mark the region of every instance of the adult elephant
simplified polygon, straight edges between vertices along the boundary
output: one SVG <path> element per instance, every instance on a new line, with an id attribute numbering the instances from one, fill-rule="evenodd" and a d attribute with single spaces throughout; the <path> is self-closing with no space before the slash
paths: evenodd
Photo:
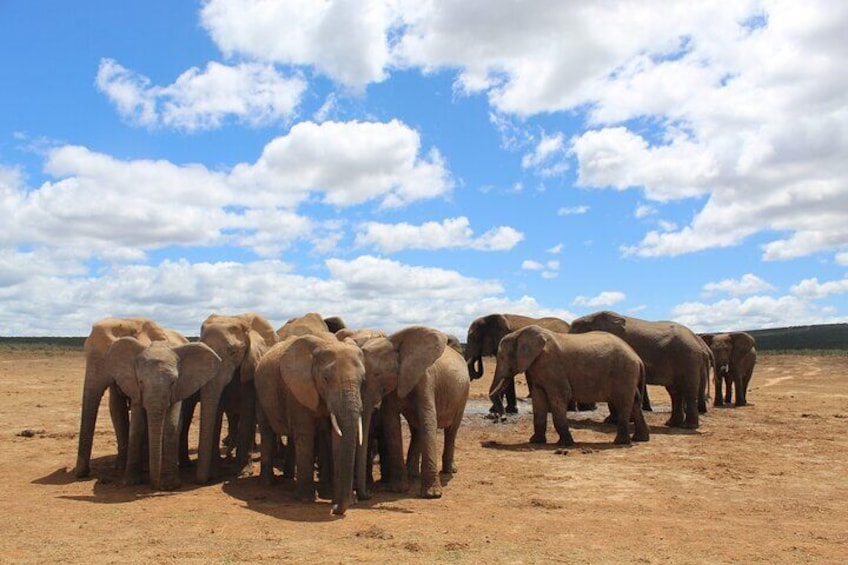
<path id="1" fill-rule="evenodd" d="M 373 402 L 382 397 L 380 414 L 389 462 L 389 488 L 394 491 L 406 491 L 407 476 L 421 476 L 420 497 L 437 498 L 443 494 L 437 461 L 437 431 L 444 428 L 444 442 L 441 460 L 441 473 L 451 474 L 456 471 L 454 460 L 456 438 L 462 419 L 470 385 L 468 371 L 462 355 L 448 345 L 448 336 L 437 330 L 421 326 L 412 326 L 403 329 L 386 338 L 371 339 L 363 345 L 368 373 L 376 376 L 371 382 L 375 388 L 368 393 Z M 403 445 L 400 421 L 401 412 L 407 420 L 410 430 L 410 440 L 406 468 L 403 463 Z M 357 479 L 361 489 L 365 490 L 366 447 L 361 453 L 362 457 Z"/>
<path id="2" fill-rule="evenodd" d="M 565 321 L 555 317 L 533 318 L 521 315 L 495 313 L 475 319 L 469 326 L 465 349 L 465 358 L 470 379 L 476 380 L 482 377 L 484 371 L 483 356 L 496 356 L 500 340 L 509 333 L 530 325 L 536 325 L 555 332 L 568 333 L 571 326 Z M 507 403 L 506 413 L 518 413 L 514 380 L 510 380 L 504 391 Z M 503 413 L 501 397 L 495 398 L 489 412 L 496 413 Z"/>
<path id="3" fill-rule="evenodd" d="M 709 352 L 700 338 L 688 328 L 678 323 L 667 321 L 649 321 L 625 316 L 609 311 L 601 311 L 573 320 L 571 326 L 571 333 L 578 334 L 593 331 L 604 331 L 620 337 L 637 353 L 644 363 L 646 372 L 646 383 L 665 386 L 671 398 L 672 413 L 665 426 L 695 429 L 699 426 L 699 412 L 706 410 L 705 389 L 710 363 Z"/>
<path id="4" fill-rule="evenodd" d="M 271 324 L 261 315 L 254 313 L 245 313 L 236 315 L 211 314 L 201 325 L 200 340 L 218 354 L 222 362 L 216 378 L 208 382 L 200 391 L 201 413 L 197 471 L 197 482 L 202 484 L 207 482 L 217 475 L 220 462 L 219 447 L 223 413 L 220 409 L 222 404 L 234 403 L 233 396 L 238 399 L 239 422 L 237 436 L 236 461 L 240 469 L 249 464 L 249 458 L 255 437 L 256 424 L 255 391 L 253 380 L 256 367 L 263 354 L 277 342 L 277 336 Z M 183 411 L 187 430 L 194 408 L 192 404 Z M 187 438 L 180 441 L 185 443 L 181 448 L 187 449 Z"/>
<path id="5" fill-rule="evenodd" d="M 148 442 L 150 480 L 155 490 L 172 490 L 179 487 L 178 448 L 182 401 L 199 391 L 203 385 L 216 377 L 221 365 L 221 359 L 211 348 L 201 343 L 191 343 L 175 346 L 162 340 L 146 345 L 133 337 L 122 337 L 112 344 L 105 355 L 106 371 L 114 375 L 118 385 L 131 400 L 131 411 L 128 456 L 124 480 L 125 484 L 137 484 L 141 483 L 143 442 L 146 427 Z"/>
<path id="6" fill-rule="evenodd" d="M 702 338 L 712 351 L 715 359 L 715 366 L 714 381 L 715 391 L 714 406 L 720 406 L 726 403 L 731 403 L 734 388 L 736 397 L 735 406 L 745 406 L 747 402 L 747 392 L 757 358 L 755 338 L 746 332 L 729 332 L 717 334 L 701 334 Z M 725 385 L 724 397 L 722 393 L 722 380 Z"/>
<path id="7" fill-rule="evenodd" d="M 277 340 L 282 341 L 290 337 L 305 335 L 319 335 L 328 333 L 332 333 L 325 319 L 318 313 L 311 312 L 301 316 L 289 319 L 285 324 L 276 330 Z"/>
<path id="8" fill-rule="evenodd" d="M 296 464 L 296 497 L 306 501 L 315 501 L 314 465 L 316 441 L 321 435 L 332 432 L 332 458 L 322 463 L 332 465 L 332 514 L 343 515 L 354 500 L 353 491 L 354 469 L 359 446 L 363 445 L 365 370 L 365 362 L 362 350 L 350 340 L 340 341 L 328 332 L 324 335 L 293 336 L 273 346 L 260 362 L 254 375 L 259 407 L 259 423 L 262 436 L 260 482 L 270 484 L 273 478 L 272 461 L 278 435 L 294 436 Z"/>
<path id="9" fill-rule="evenodd" d="M 568 426 L 567 413 L 568 404 L 573 399 L 584 402 L 608 401 L 611 415 L 617 419 L 616 444 L 630 444 L 629 423 L 632 419 L 636 425 L 632 441 L 649 441 L 649 431 L 641 410 L 640 388 L 645 374 L 644 364 L 636 353 L 622 339 L 605 332 L 590 332 L 583 334 L 560 334 L 532 325 L 506 335 L 500 343 L 495 373 L 489 396 L 495 397 L 517 373 L 525 372 L 531 385 L 531 395 L 533 403 L 534 431 L 530 443 L 546 443 L 547 413 L 552 413 L 554 426 L 559 435 L 559 445 L 570 446 L 575 443 Z"/>
<path id="10" fill-rule="evenodd" d="M 110 389 L 109 407 L 111 417 L 115 431 L 118 449 L 117 466 L 122 469 L 126 464 L 129 429 L 128 399 L 116 384 L 115 376 L 107 370 L 104 364 L 105 355 L 111 345 L 121 337 L 133 337 L 146 346 L 155 341 L 163 341 L 176 345 L 189 342 L 186 338 L 177 332 L 163 328 L 152 320 L 140 317 L 129 318 L 106 318 L 93 324 L 91 331 L 84 344 L 86 363 L 83 391 L 77 460 L 75 468 L 75 476 L 79 478 L 87 476 L 90 472 L 90 461 L 97 415 L 101 399 L 106 389 Z"/>

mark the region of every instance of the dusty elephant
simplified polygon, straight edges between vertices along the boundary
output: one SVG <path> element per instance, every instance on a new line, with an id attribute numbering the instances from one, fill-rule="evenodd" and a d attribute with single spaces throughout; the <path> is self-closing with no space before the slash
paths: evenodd
<path id="1" fill-rule="evenodd" d="M 715 392 L 714 405 L 719 406 L 732 401 L 732 395 L 735 388 L 735 406 L 743 406 L 747 405 L 747 392 L 757 358 L 756 344 L 754 337 L 745 332 L 729 332 L 717 334 L 701 334 L 702 338 L 712 351 L 715 359 L 715 367 L 714 380 Z M 724 397 L 722 393 L 722 380 L 725 386 Z"/>
<path id="2" fill-rule="evenodd" d="M 316 439 L 322 434 L 331 434 L 332 455 L 328 462 L 332 469 L 332 513 L 342 515 L 355 500 L 353 493 L 354 468 L 359 447 L 363 444 L 365 373 L 365 362 L 362 350 L 352 341 L 338 341 L 333 334 L 294 336 L 273 346 L 259 363 L 255 375 L 260 431 L 262 435 L 260 482 L 270 484 L 273 478 L 272 461 L 277 437 L 283 435 L 294 436 L 296 464 L 296 496 L 305 501 L 315 501 L 314 467 Z"/>
<path id="3" fill-rule="evenodd" d="M 670 427 L 680 427 L 695 429 L 699 426 L 699 412 L 706 411 L 705 390 L 709 372 L 711 354 L 701 339 L 687 327 L 671 321 L 647 321 L 620 315 L 614 312 L 602 311 L 573 320 L 570 332 L 577 334 L 593 331 L 604 331 L 620 337 L 639 355 L 645 365 L 647 384 L 665 386 L 672 400 L 672 413 L 666 425 Z"/>
<path id="4" fill-rule="evenodd" d="M 462 355 L 448 345 L 448 336 L 436 330 L 420 326 L 411 326 L 384 338 L 373 339 L 363 345 L 369 372 L 380 375 L 374 381 L 382 387 L 379 393 L 383 398 L 380 412 L 388 456 L 389 486 L 391 490 L 400 491 L 406 490 L 406 476 L 421 476 L 420 496 L 427 498 L 437 498 L 442 495 L 437 458 L 437 431 L 444 428 L 444 443 L 441 461 L 441 473 L 451 474 L 456 471 L 454 463 L 455 442 L 462 419 L 470 385 L 467 367 Z M 401 412 L 409 424 L 411 437 L 405 469 L 403 462 L 403 447 L 400 420 Z M 364 486 L 364 462 L 359 476 Z"/>
<path id="5" fill-rule="evenodd" d="M 197 482 L 203 484 L 217 475 L 220 462 L 219 448 L 223 413 L 220 406 L 232 400 L 221 396 L 225 395 L 237 395 L 240 415 L 237 438 L 236 461 L 240 469 L 249 463 L 250 451 L 254 442 L 256 426 L 255 391 L 253 380 L 255 369 L 262 355 L 277 342 L 277 336 L 271 324 L 263 317 L 254 313 L 231 315 L 211 314 L 201 325 L 200 340 L 218 354 L 222 361 L 221 368 L 216 378 L 208 382 L 200 391 L 201 412 L 197 470 Z M 194 406 L 186 406 L 183 412 L 186 422 L 185 429 L 191 420 Z M 187 450 L 187 440 L 181 439 L 181 451 Z"/>
<path id="6" fill-rule="evenodd" d="M 568 333 L 571 326 L 565 321 L 555 317 L 535 318 L 512 314 L 491 314 L 476 319 L 469 325 L 465 349 L 465 358 L 470 379 L 475 380 L 482 377 L 484 370 L 482 357 L 487 356 L 493 356 L 497 354 L 499 341 L 507 334 L 529 325 L 536 325 L 555 332 Z M 507 413 L 518 413 L 514 380 L 510 381 L 505 390 Z M 500 397 L 494 399 L 490 412 L 502 412 L 502 402 Z"/>
<path id="7" fill-rule="evenodd" d="M 221 358 L 203 343 L 191 343 L 175 346 L 161 340 L 146 346 L 134 337 L 123 337 L 111 345 L 105 356 L 105 365 L 108 372 L 114 375 L 118 386 L 131 400 L 131 413 L 128 454 L 124 480 L 126 484 L 137 484 L 141 482 L 143 442 L 146 421 L 148 443 L 150 481 L 156 490 L 171 490 L 179 487 L 178 450 L 182 401 L 201 389 L 207 382 L 216 377 L 221 365 Z"/>
<path id="8" fill-rule="evenodd" d="M 630 444 L 629 423 L 632 419 L 635 425 L 632 441 L 649 441 L 649 431 L 641 410 L 640 386 L 645 374 L 644 364 L 632 348 L 619 338 L 606 332 L 590 332 L 582 334 L 560 334 L 532 325 L 506 335 L 500 343 L 495 374 L 489 396 L 496 396 L 517 373 L 526 372 L 532 387 L 534 434 L 530 439 L 530 443 L 546 443 L 547 413 L 552 413 L 554 426 L 559 435 L 559 445 L 571 446 L 575 443 L 568 426 L 567 407 L 572 398 L 584 402 L 608 402 L 611 415 L 616 415 L 618 428 L 614 443 L 619 444 Z"/>
<path id="9" fill-rule="evenodd" d="M 141 343 L 147 345 L 155 341 L 165 341 L 174 345 L 187 343 L 189 341 L 177 332 L 163 328 L 150 319 L 138 317 L 132 318 L 107 318 L 94 323 L 84 345 L 86 364 L 83 391 L 78 451 L 75 471 L 75 476 L 79 478 L 87 476 L 90 471 L 90 461 L 94 434 L 99 404 L 106 389 L 110 388 L 109 406 L 118 446 L 117 466 L 122 469 L 126 463 L 129 431 L 128 399 L 115 383 L 115 376 L 104 367 L 104 359 L 107 351 L 114 342 L 123 337 L 135 337 Z"/>

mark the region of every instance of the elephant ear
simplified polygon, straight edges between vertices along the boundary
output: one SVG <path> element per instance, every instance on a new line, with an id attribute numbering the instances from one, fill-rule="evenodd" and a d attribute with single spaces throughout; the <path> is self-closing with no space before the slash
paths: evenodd
<path id="1" fill-rule="evenodd" d="M 602 311 L 597 316 L 597 320 L 595 329 L 604 331 L 611 333 L 620 337 L 624 336 L 626 329 L 626 319 L 615 312 L 607 311 Z"/>
<path id="2" fill-rule="evenodd" d="M 137 356 L 147 348 L 137 339 L 133 337 L 124 337 L 115 341 L 106 352 L 104 363 L 107 374 L 111 376 L 123 393 L 129 397 L 134 403 L 140 402 L 141 396 L 136 370 Z"/>
<path id="3" fill-rule="evenodd" d="M 290 338 L 291 342 L 286 348 L 280 359 L 280 369 L 283 381 L 288 389 L 298 402 L 312 411 L 317 411 L 320 399 L 312 374 L 313 351 L 322 345 L 322 340 L 313 336 L 302 336 L 295 338 Z"/>
<path id="4" fill-rule="evenodd" d="M 441 332 L 433 329 L 420 326 L 412 326 L 394 334 L 389 338 L 398 354 L 399 362 L 397 394 L 401 398 L 406 397 L 415 387 L 428 369 L 443 353 L 447 345 L 447 336 Z"/>
<path id="5" fill-rule="evenodd" d="M 221 358 L 206 344 L 197 342 L 175 347 L 174 351 L 179 359 L 179 375 L 172 392 L 171 403 L 185 399 L 199 390 L 204 385 L 218 375 L 222 364 Z"/>
<path id="6" fill-rule="evenodd" d="M 698 334 L 701 339 L 708 345 L 706 346 L 712 346 L 712 344 L 714 336 L 713 334 Z"/>
<path id="7" fill-rule="evenodd" d="M 395 391 L 398 387 L 398 377 L 399 365 L 398 354 L 393 344 L 388 338 L 379 337 L 370 340 L 361 346 L 364 355 L 366 374 L 366 386 L 369 398 L 369 404 L 374 407 L 388 394 Z"/>
<path id="8" fill-rule="evenodd" d="M 748 353 L 751 349 L 755 347 L 755 339 L 749 334 L 745 332 L 733 332 L 730 334 L 732 343 L 732 353 L 733 357 L 739 359 Z"/>
<path id="9" fill-rule="evenodd" d="M 515 336 L 516 344 L 515 346 L 516 366 L 518 372 L 526 372 L 542 351 L 548 342 L 549 336 L 549 331 L 537 326 L 528 326 L 506 337 Z"/>

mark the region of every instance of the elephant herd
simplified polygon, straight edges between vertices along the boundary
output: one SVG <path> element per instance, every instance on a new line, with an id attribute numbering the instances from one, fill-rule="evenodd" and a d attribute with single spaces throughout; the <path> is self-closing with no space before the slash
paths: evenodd
<path id="1" fill-rule="evenodd" d="M 196 465 L 196 481 L 202 485 L 220 476 L 222 442 L 241 472 L 250 472 L 257 428 L 260 434 L 260 484 L 270 486 L 276 479 L 274 468 L 281 466 L 284 478 L 294 480 L 296 498 L 313 502 L 317 495 L 332 500 L 332 513 L 342 515 L 355 500 L 371 498 L 373 460 L 379 452 L 380 482 L 393 492 L 406 492 L 409 478 L 420 477 L 420 496 L 435 499 L 442 495 L 440 475 L 455 473 L 454 450 L 472 380 L 483 376 L 483 357 L 497 356 L 490 394 L 493 415 L 517 411 L 514 376 L 525 373 L 533 405 L 533 443 L 546 443 L 547 413 L 551 414 L 560 445 L 573 445 L 566 412 L 608 402 L 610 423 L 617 424 L 616 444 L 650 440 L 642 409 L 651 410 L 645 384 L 665 385 L 673 406 L 667 426 L 697 429 L 700 413 L 705 412 L 710 368 L 714 371 L 715 405 L 730 403 L 735 390 L 737 406 L 743 406 L 756 358 L 754 339 L 744 332 L 699 335 L 674 322 L 651 322 L 604 311 L 579 318 L 570 324 L 557 318 L 533 318 L 510 314 L 493 314 L 472 321 L 464 349 L 457 338 L 425 326 L 411 326 L 389 335 L 380 330 L 347 328 L 340 318 L 311 313 L 291 320 L 276 330 L 259 314 L 211 315 L 201 324 L 199 341 L 193 342 L 147 318 L 107 318 L 94 324 L 84 346 L 86 356 L 76 477 L 88 476 L 98 407 L 106 388 L 110 389 L 109 408 L 117 440 L 117 466 L 124 469 L 125 484 L 140 484 L 145 462 L 154 489 L 169 490 L 180 487 L 180 467 Z M 189 431 L 197 403 L 200 407 L 197 460 L 189 458 Z M 410 439 L 404 462 L 401 414 L 408 423 Z M 445 430 L 441 464 L 437 460 L 437 431 Z M 224 415 L 229 435 L 220 438 Z"/>

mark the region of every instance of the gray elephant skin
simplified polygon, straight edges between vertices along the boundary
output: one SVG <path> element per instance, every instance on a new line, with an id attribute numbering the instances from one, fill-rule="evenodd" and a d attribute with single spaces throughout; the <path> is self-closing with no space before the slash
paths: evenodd
<path id="1" fill-rule="evenodd" d="M 747 405 L 747 392 L 757 359 L 756 343 L 754 337 L 745 332 L 729 332 L 717 334 L 701 334 L 702 338 L 712 351 L 715 359 L 714 385 L 715 389 L 714 406 L 721 406 L 726 403 L 730 405 L 735 391 L 735 406 L 743 406 Z M 724 395 L 722 389 L 722 382 L 725 386 Z"/>
<path id="2" fill-rule="evenodd" d="M 139 317 L 131 318 L 107 318 L 94 323 L 90 333 L 85 341 L 84 348 L 86 363 L 83 390 L 77 460 L 74 473 L 76 477 L 81 478 L 89 475 L 91 454 L 98 410 L 105 389 L 110 388 L 109 407 L 118 446 L 117 468 L 124 468 L 126 463 L 129 431 L 128 397 L 117 386 L 114 375 L 107 371 L 103 361 L 109 348 L 114 342 L 123 337 L 134 337 L 147 346 L 156 341 L 164 341 L 174 345 L 188 343 L 187 339 L 177 332 L 163 328 L 150 319 Z"/>
<path id="3" fill-rule="evenodd" d="M 115 378 L 118 385 L 131 400 L 131 412 L 128 456 L 124 480 L 127 485 L 141 483 L 143 442 L 146 428 L 149 445 L 149 469 L 151 483 L 156 490 L 171 490 L 179 487 L 178 450 L 182 401 L 198 391 L 208 382 L 216 377 L 221 367 L 221 358 L 210 348 L 201 342 L 174 346 L 161 340 L 146 346 L 134 337 L 124 337 L 112 344 L 105 357 L 106 368 Z"/>
<path id="4" fill-rule="evenodd" d="M 484 371 L 483 356 L 493 356 L 497 354 L 499 341 L 506 335 L 529 325 L 536 325 L 555 332 L 568 333 L 571 326 L 565 321 L 555 317 L 535 318 L 514 314 L 501 314 L 495 313 L 472 320 L 468 330 L 465 351 L 465 358 L 470 379 L 475 380 L 482 377 Z M 510 382 L 504 390 L 507 404 L 506 413 L 518 413 L 514 380 Z M 502 403 L 500 397 L 493 400 L 492 412 L 502 412 Z"/>
<path id="5" fill-rule="evenodd" d="M 554 426 L 559 435 L 558 445 L 570 446 L 575 443 L 568 426 L 567 411 L 569 402 L 574 399 L 580 402 L 608 402 L 611 416 L 615 417 L 618 428 L 614 444 L 630 444 L 629 423 L 632 419 L 635 425 L 632 441 L 649 441 L 649 431 L 641 410 L 640 388 L 645 376 L 644 364 L 632 348 L 619 338 L 606 332 L 590 332 L 582 334 L 560 334 L 532 325 L 505 336 L 500 344 L 490 396 L 496 396 L 517 373 L 525 372 L 532 387 L 534 434 L 530 439 L 530 443 L 546 443 L 547 413 L 552 413 Z"/>
<path id="6" fill-rule="evenodd" d="M 647 384 L 665 386 L 671 398 L 672 413 L 665 426 L 695 429 L 699 427 L 699 412 L 706 412 L 706 390 L 712 354 L 701 339 L 687 327 L 671 321 L 649 321 L 628 317 L 609 311 L 602 311 L 585 316 L 572 321 L 571 332 L 577 334 L 593 331 L 606 331 L 622 339 L 639 355 L 645 366 Z"/>
<path id="7" fill-rule="evenodd" d="M 249 465 L 250 453 L 255 439 L 256 427 L 256 404 L 253 377 L 261 356 L 277 342 L 277 336 L 271 324 L 263 317 L 252 312 L 235 315 L 212 314 L 201 324 L 200 341 L 210 347 L 222 360 L 221 368 L 216 377 L 208 382 L 200 391 L 201 411 L 197 469 L 197 483 L 204 484 L 220 473 L 220 457 L 219 450 L 223 412 L 221 408 L 222 404 L 236 404 L 240 416 L 237 434 L 236 461 L 239 468 Z M 191 421 L 191 410 L 183 410 L 186 420 Z"/>

